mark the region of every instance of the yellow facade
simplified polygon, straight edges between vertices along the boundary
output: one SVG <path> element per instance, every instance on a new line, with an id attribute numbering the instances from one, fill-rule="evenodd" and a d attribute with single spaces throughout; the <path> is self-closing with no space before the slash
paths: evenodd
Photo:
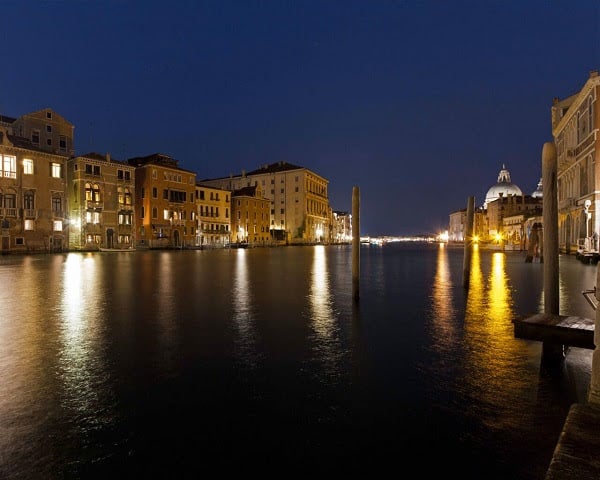
<path id="1" fill-rule="evenodd" d="M 5 252 L 61 251 L 66 248 L 68 243 L 66 185 L 66 156 L 50 153 L 36 148 L 25 138 L 10 135 L 8 127 L 0 127 L 0 251 Z"/>
<path id="2" fill-rule="evenodd" d="M 599 250 L 598 237 L 600 233 L 600 194 L 598 186 L 600 185 L 600 138 L 597 134 L 600 123 L 600 110 L 597 105 L 600 92 L 600 77 L 597 71 L 591 71 L 587 81 L 579 92 L 563 100 L 555 99 L 552 108 L 552 128 L 557 157 L 557 177 L 559 244 L 560 251 L 567 253 L 576 253 L 578 242 L 586 242 L 591 245 L 593 250 Z"/>
<path id="3" fill-rule="evenodd" d="M 134 210 L 135 188 L 135 168 L 127 163 L 112 160 L 109 155 L 104 156 L 94 153 L 68 159 L 67 168 L 70 227 L 70 237 L 69 248 L 73 250 L 95 250 L 100 248 L 119 249 L 135 248 L 135 219 Z"/>
<path id="4" fill-rule="evenodd" d="M 196 184 L 196 198 L 197 217 L 196 238 L 195 245 L 204 248 L 221 248 L 230 245 L 231 229 L 231 192 L 226 190 L 201 184 Z"/>
<path id="5" fill-rule="evenodd" d="M 233 191 L 232 196 L 232 203 L 231 242 L 239 244 L 243 243 L 252 246 L 267 246 L 271 244 L 271 238 L 269 230 L 270 222 L 270 201 L 263 197 L 262 191 L 259 186 L 249 186 Z"/>
<path id="6" fill-rule="evenodd" d="M 195 195 L 196 185 L 196 173 L 178 167 L 178 162 L 167 155 L 157 153 L 149 156 L 129 159 L 128 163 L 136 168 L 135 173 L 136 243 L 136 247 L 163 248 L 177 248 L 194 247 L 196 240 L 196 228 L 197 224 Z"/>
<path id="7" fill-rule="evenodd" d="M 328 242 L 331 237 L 331 219 L 328 195 L 328 180 L 305 168 L 293 165 L 286 162 L 273 163 L 247 173 L 242 171 L 242 175 L 206 180 L 202 183 L 233 190 L 251 186 L 260 186 L 264 197 L 270 201 L 270 230 L 272 240 L 276 243 L 309 243 Z"/>

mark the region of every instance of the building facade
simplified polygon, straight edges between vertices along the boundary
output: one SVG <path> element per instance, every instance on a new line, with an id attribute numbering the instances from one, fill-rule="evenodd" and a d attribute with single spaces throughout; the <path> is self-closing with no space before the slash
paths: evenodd
<path id="1" fill-rule="evenodd" d="M 552 131 L 557 157 L 557 177 L 559 250 L 564 253 L 576 253 L 578 242 L 583 241 L 590 245 L 593 250 L 598 250 L 598 235 L 600 231 L 600 193 L 598 189 L 600 182 L 599 152 L 600 148 L 598 130 L 600 123 L 598 104 L 598 96 L 600 92 L 600 77 L 597 71 L 592 71 L 583 87 L 575 94 L 562 100 L 555 98 L 551 109 L 552 121 Z"/>
<path id="2" fill-rule="evenodd" d="M 229 246 L 231 239 L 231 191 L 198 183 L 195 192 L 195 198 L 197 209 L 197 221 L 195 245 L 204 248 L 220 248 Z"/>
<path id="3" fill-rule="evenodd" d="M 109 154 L 105 156 L 95 153 L 90 153 L 83 156 L 73 157 L 67 161 L 68 200 L 70 224 L 69 250 L 96 250 L 101 248 L 116 249 L 129 249 L 135 247 L 135 217 L 134 210 L 135 188 L 135 168 L 127 163 L 112 160 Z"/>
<path id="4" fill-rule="evenodd" d="M 32 147 L 44 151 L 69 157 L 75 155 L 74 138 L 74 126 L 64 118 L 51 109 L 48 108 L 23 115 L 13 120 L 10 124 L 11 134 L 20 137 L 28 139 Z"/>
<path id="5" fill-rule="evenodd" d="M 328 242 L 331 236 L 330 227 L 330 209 L 328 197 L 328 180 L 306 168 L 290 164 L 282 161 L 261 167 L 248 173 L 244 172 L 240 175 L 215 179 L 203 180 L 202 183 L 227 189 L 232 191 L 251 186 L 260 186 L 263 196 L 270 201 L 270 232 L 272 240 L 276 243 L 311 243 Z"/>
<path id="6" fill-rule="evenodd" d="M 156 153 L 145 157 L 137 157 L 128 159 L 127 163 L 135 168 L 135 186 L 136 248 L 183 248 L 195 245 L 197 224 L 195 195 L 196 189 L 196 173 L 178 167 L 178 161 L 165 154 Z"/>
<path id="7" fill-rule="evenodd" d="M 9 134 L 9 129 L 5 126 L 0 128 L 0 248 L 1 253 L 36 251 L 61 251 L 68 247 L 66 183 L 66 156 L 52 153 L 33 145 L 29 139 Z"/>
<path id="8" fill-rule="evenodd" d="M 350 213 L 343 211 L 332 211 L 331 230 L 331 243 L 348 243 L 352 241 L 352 216 Z"/>
<path id="9" fill-rule="evenodd" d="M 232 221 L 231 223 L 232 243 L 239 244 L 246 244 L 250 246 L 267 246 L 272 244 L 270 232 L 270 201 L 263 197 L 262 190 L 259 185 L 254 185 L 232 191 Z"/>

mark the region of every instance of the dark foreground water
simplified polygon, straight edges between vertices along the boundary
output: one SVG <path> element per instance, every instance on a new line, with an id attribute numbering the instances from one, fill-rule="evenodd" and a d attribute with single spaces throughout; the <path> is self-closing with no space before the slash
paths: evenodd
<path id="1" fill-rule="evenodd" d="M 563 368 L 553 374 L 540 367 L 541 343 L 514 339 L 512 318 L 543 310 L 543 263 L 525 263 L 523 253 L 474 252 L 469 289 L 462 286 L 463 250 L 430 244 L 392 244 L 361 248 L 360 303 L 352 302 L 351 246 L 290 247 L 267 249 L 9 256 L 0 258 L 0 479 L 143 478 L 197 478 L 236 475 L 285 478 L 335 475 L 402 478 L 410 469 L 421 479 L 437 474 L 465 479 L 543 479 L 570 404 L 586 400 L 591 370 L 591 350 L 571 349 Z M 580 292 L 595 285 L 596 268 L 561 255 L 561 313 L 596 317 Z"/>

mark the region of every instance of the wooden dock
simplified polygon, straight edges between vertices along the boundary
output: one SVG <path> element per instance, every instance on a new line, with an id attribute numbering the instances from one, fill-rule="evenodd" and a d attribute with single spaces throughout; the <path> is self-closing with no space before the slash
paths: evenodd
<path id="1" fill-rule="evenodd" d="M 576 316 L 571 316 L 539 313 L 513 320 L 515 338 L 545 342 L 549 344 L 569 346 L 581 348 L 591 349 L 595 348 L 593 339 L 594 335 L 594 320 L 587 318 Z"/>
<path id="2" fill-rule="evenodd" d="M 600 478 L 600 434 L 600 405 L 591 403 L 573 404 L 570 409 L 544 480 L 596 480 Z"/>
<path id="3" fill-rule="evenodd" d="M 594 403 L 578 403 L 571 406 L 556 446 L 544 480 L 600 480 L 600 404 Z M 546 345 L 579 347 L 594 350 L 594 320 L 582 317 L 540 313 L 513 320 L 514 326 L 515 338 L 540 341 Z"/>

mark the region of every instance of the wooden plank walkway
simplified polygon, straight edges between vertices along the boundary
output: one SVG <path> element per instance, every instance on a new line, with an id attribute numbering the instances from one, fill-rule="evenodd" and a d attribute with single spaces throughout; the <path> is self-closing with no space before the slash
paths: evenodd
<path id="1" fill-rule="evenodd" d="M 600 479 L 600 405 L 592 403 L 573 404 L 570 409 L 544 480 L 595 480 Z"/>
<path id="2" fill-rule="evenodd" d="M 595 348 L 593 340 L 594 334 L 594 320 L 587 318 L 576 316 L 556 315 L 543 313 L 539 313 L 513 320 L 515 338 L 540 341 L 552 344 L 591 349 Z"/>

